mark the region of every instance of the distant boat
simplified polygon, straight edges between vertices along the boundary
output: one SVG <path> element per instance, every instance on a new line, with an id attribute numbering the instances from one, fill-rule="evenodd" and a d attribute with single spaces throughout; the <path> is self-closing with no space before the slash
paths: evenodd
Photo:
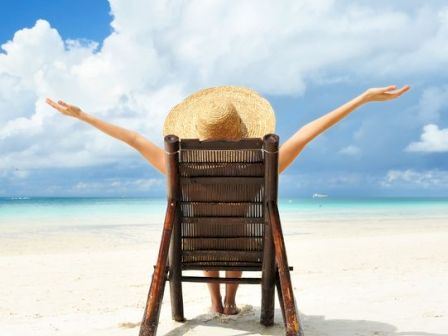
<path id="1" fill-rule="evenodd" d="M 315 193 L 312 195 L 312 198 L 324 198 L 329 196 L 325 194 Z"/>

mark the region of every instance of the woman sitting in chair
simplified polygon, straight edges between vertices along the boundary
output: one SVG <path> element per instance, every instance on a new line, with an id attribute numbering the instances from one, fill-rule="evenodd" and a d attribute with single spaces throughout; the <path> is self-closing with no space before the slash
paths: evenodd
<path id="1" fill-rule="evenodd" d="M 237 140 L 246 137 L 263 137 L 266 133 L 275 133 L 275 116 L 272 108 L 268 101 L 250 89 L 232 86 L 220 87 L 205 89 L 193 94 L 172 109 L 165 120 L 164 135 L 173 134 L 180 138 L 219 139 Z M 279 150 L 279 160 L 278 173 L 283 172 L 299 154 L 307 144 L 320 134 L 362 105 L 370 102 L 391 100 L 400 96 L 409 89 L 409 85 L 398 89 L 394 86 L 379 88 L 371 88 L 338 108 L 300 128 L 294 135 L 282 144 Z M 109 135 L 126 143 L 138 151 L 146 160 L 163 174 L 165 174 L 165 151 L 141 135 L 133 131 L 108 123 L 86 113 L 79 108 L 61 101 L 55 102 L 47 98 L 47 103 L 65 115 L 74 117 L 91 125 Z M 229 315 L 237 314 L 239 310 L 234 303 L 238 284 L 226 284 L 226 294 L 223 302 L 220 292 L 219 284 L 209 282 L 208 286 L 211 297 L 212 311 Z M 226 271 L 226 277 L 241 277 L 241 271 Z M 213 277 L 219 276 L 219 271 L 204 272 L 206 276 Z"/>

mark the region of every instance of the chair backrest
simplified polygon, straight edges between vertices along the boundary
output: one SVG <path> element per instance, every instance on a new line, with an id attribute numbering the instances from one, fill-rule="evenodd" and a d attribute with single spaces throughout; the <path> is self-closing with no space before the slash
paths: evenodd
<path id="1" fill-rule="evenodd" d="M 179 141 L 177 155 L 171 158 L 173 167 L 176 171 L 178 179 L 169 179 L 169 188 L 180 206 L 179 210 L 180 214 L 177 223 L 180 233 L 181 255 L 181 264 L 183 269 L 222 269 L 261 270 L 263 259 L 264 238 L 266 229 L 265 202 L 268 198 L 277 200 L 277 176 L 266 175 L 277 175 L 278 154 L 278 136 L 270 134 L 262 138 L 252 138 L 235 141 L 200 141 L 196 139 L 183 139 Z M 166 149 L 172 148 L 166 143 Z"/>

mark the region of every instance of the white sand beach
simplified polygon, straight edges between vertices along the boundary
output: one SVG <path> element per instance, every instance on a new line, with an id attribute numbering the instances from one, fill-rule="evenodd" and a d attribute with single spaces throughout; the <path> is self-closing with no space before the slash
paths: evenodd
<path id="1" fill-rule="evenodd" d="M 308 223 L 289 217 L 282 217 L 289 261 L 294 268 L 292 279 L 304 329 L 306 336 L 379 335 L 420 335 L 431 336 L 448 335 L 448 222 L 446 218 L 426 220 L 418 219 L 370 220 L 362 223 L 338 221 Z M 146 300 L 152 269 L 157 254 L 160 229 L 148 231 L 146 226 L 135 225 L 118 232 L 105 229 L 96 231 L 66 230 L 57 234 L 12 235 L 1 238 L 0 261 L 0 336 L 94 335 L 99 336 L 137 335 Z M 276 325 L 266 328 L 259 324 L 260 290 L 256 285 L 241 285 L 236 301 L 243 310 L 238 316 L 219 316 L 208 313 L 209 300 L 205 285 L 186 283 L 184 287 L 184 303 L 187 323 L 172 322 L 167 286 L 159 326 L 158 335 L 283 335 L 280 308 L 276 304 Z"/>

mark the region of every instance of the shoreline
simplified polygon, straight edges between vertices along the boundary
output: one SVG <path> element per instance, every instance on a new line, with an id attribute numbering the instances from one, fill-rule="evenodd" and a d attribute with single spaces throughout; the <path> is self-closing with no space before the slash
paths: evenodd
<path id="1" fill-rule="evenodd" d="M 104 249 L 134 249 L 139 246 L 148 248 L 158 244 L 161 236 L 163 224 L 163 216 L 159 216 L 159 223 L 144 223 L 144 219 L 125 224 L 110 223 L 106 224 L 77 224 L 80 220 L 73 220 L 73 224 L 69 225 L 65 224 L 58 226 L 56 221 L 50 224 L 30 226 L 30 221 L 3 226 L 0 235 L 0 243 L 2 247 L 0 251 L 0 257 L 6 255 L 17 255 L 51 253 L 58 253 L 82 251 L 86 249 L 93 250 L 98 246 Z M 355 235 L 359 237 L 384 237 L 408 234 L 420 234 L 424 235 L 428 232 L 448 232 L 448 217 L 424 219 L 412 217 L 392 218 L 376 218 L 328 219 L 330 218 L 320 219 L 298 218 L 287 214 L 281 216 L 284 238 L 293 239 L 304 237 L 308 239 L 318 240 L 332 238 L 344 239 Z"/>

